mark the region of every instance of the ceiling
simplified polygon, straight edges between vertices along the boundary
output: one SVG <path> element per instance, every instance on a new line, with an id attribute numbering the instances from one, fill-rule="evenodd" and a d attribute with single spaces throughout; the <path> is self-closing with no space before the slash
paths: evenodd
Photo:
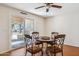
<path id="1" fill-rule="evenodd" d="M 67 13 L 72 12 L 79 11 L 79 3 L 62 3 L 60 4 L 61 3 L 56 3 L 54 4 L 61 5 L 63 7 L 61 9 L 55 8 L 50 8 L 50 10 L 47 14 L 45 8 L 35 9 L 37 7 L 44 5 L 44 3 L 5 3 L 5 5 L 7 5 L 11 7 L 12 7 L 26 11 L 40 16 L 45 17 L 49 17 L 57 15 L 62 13 L 66 13 L 69 12 Z"/>

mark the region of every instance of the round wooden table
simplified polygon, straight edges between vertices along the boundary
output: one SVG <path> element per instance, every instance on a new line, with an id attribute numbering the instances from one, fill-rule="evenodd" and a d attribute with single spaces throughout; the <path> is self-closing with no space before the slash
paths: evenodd
<path id="1" fill-rule="evenodd" d="M 43 55 L 45 53 L 47 56 L 46 50 L 48 46 L 48 42 L 52 42 L 55 41 L 49 38 L 51 37 L 44 36 L 43 37 L 37 40 L 37 41 L 42 42 L 43 50 Z M 44 46 L 45 44 L 45 48 Z"/>

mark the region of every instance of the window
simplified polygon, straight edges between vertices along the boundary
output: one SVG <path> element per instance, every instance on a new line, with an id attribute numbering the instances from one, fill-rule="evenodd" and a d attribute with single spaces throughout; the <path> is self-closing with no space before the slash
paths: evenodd
<path id="1" fill-rule="evenodd" d="M 25 33 L 30 34 L 32 31 L 33 33 L 34 27 L 34 21 L 29 19 L 26 19 L 25 22 Z"/>

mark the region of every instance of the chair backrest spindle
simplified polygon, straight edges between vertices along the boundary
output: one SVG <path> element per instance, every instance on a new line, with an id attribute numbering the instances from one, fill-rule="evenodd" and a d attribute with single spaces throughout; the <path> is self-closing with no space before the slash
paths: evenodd
<path id="1" fill-rule="evenodd" d="M 52 32 L 51 35 L 51 39 L 55 39 L 53 38 L 59 34 L 60 33 L 56 32 Z"/>

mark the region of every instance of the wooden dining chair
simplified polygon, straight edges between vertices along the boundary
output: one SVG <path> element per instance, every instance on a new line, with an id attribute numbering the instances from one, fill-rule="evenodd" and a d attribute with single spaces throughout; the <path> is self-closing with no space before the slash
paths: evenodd
<path id="1" fill-rule="evenodd" d="M 32 56 L 36 54 L 37 53 L 41 52 L 41 56 L 42 54 L 42 47 L 38 47 L 33 41 L 32 39 L 34 39 L 29 35 L 26 36 L 27 40 L 29 40 L 30 38 L 32 43 L 30 44 L 29 45 L 27 41 L 26 48 L 26 54 L 25 54 L 26 56 L 27 52 L 31 53 Z"/>
<path id="2" fill-rule="evenodd" d="M 61 34 L 56 36 L 55 37 L 53 42 L 54 44 L 51 46 L 47 47 L 47 52 L 50 52 L 50 54 L 56 56 L 56 54 L 61 52 L 61 53 L 63 57 L 63 47 L 65 36 L 65 34 Z M 56 42 L 57 43 L 55 43 L 55 42 Z"/>
<path id="3" fill-rule="evenodd" d="M 35 42 L 35 44 L 39 46 L 40 45 L 43 43 L 38 41 L 39 37 L 39 32 L 32 32 L 32 38 Z"/>
<path id="4" fill-rule="evenodd" d="M 60 33 L 56 32 L 51 32 L 51 39 L 55 39 L 53 38 L 59 34 Z"/>
<path id="5" fill-rule="evenodd" d="M 60 33 L 56 32 L 51 32 L 51 38 L 49 39 L 54 40 L 55 36 L 56 36 Z M 53 42 L 48 42 L 48 44 L 53 45 Z"/>
<path id="6" fill-rule="evenodd" d="M 32 43 L 31 39 L 33 38 L 29 35 L 28 34 L 24 34 L 25 44 L 26 48 L 25 57 L 27 53 L 27 47 L 31 45 Z"/>

